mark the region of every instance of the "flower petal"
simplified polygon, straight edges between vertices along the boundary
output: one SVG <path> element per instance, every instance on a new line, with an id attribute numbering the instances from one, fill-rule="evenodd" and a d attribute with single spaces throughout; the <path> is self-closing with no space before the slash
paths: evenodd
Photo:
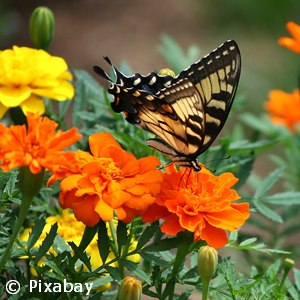
<path id="1" fill-rule="evenodd" d="M 40 115 L 44 114 L 45 110 L 45 106 L 43 100 L 42 100 L 34 95 L 31 95 L 29 98 L 21 103 L 20 106 L 24 114 L 27 115 L 28 112 L 37 113 Z"/>
<path id="2" fill-rule="evenodd" d="M 9 87 L 5 86 L 0 86 L 0 100 L 3 105 L 7 107 L 15 107 L 19 105 L 24 101 L 30 97 L 31 93 L 32 92 L 30 88 L 26 86 L 12 87 L 14 86 Z"/>

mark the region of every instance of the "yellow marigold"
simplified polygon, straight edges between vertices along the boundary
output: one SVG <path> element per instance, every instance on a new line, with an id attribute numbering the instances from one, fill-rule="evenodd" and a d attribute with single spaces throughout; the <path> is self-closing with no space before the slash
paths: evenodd
<path id="1" fill-rule="evenodd" d="M 0 52 L 0 118 L 2 118 L 6 111 L 10 108 L 20 106 L 24 113 L 31 112 L 43 114 L 45 110 L 44 103 L 40 97 L 45 97 L 56 100 L 61 101 L 74 98 L 74 88 L 68 81 L 72 79 L 72 75 L 67 71 L 68 67 L 64 59 L 56 56 L 52 56 L 43 50 L 39 50 L 25 47 L 14 46 L 13 49 L 7 49 Z"/>
<path id="2" fill-rule="evenodd" d="M 39 238 L 33 247 L 40 247 L 49 232 L 50 232 L 51 226 L 57 223 L 58 227 L 57 232 L 66 242 L 74 242 L 78 247 L 85 229 L 85 225 L 81 222 L 76 219 L 73 213 L 70 212 L 70 210 L 66 209 L 59 214 L 54 216 L 50 216 L 46 218 L 46 223 L 44 227 L 43 231 Z M 90 260 L 92 269 L 96 269 L 103 265 L 99 251 L 97 241 L 97 236 L 95 236 L 86 249 L 87 254 L 90 256 Z M 18 240 L 27 242 L 30 233 L 32 229 L 27 227 L 20 236 Z M 138 254 L 128 256 L 128 259 L 134 262 L 139 262 L 141 258 Z M 136 248 L 137 244 L 136 240 L 132 239 L 130 245 L 129 250 L 132 251 Z M 109 261 L 115 258 L 113 252 L 110 252 L 107 261 Z M 51 252 L 55 254 L 55 250 L 51 248 Z M 111 235 L 109 228 L 108 229 L 108 235 Z M 112 266 L 118 266 L 115 262 Z M 115 226 L 117 226 L 117 222 L 115 222 Z"/>
<path id="3" fill-rule="evenodd" d="M 279 38 L 278 43 L 283 46 L 296 53 L 300 54 L 300 25 L 290 21 L 291 22 L 287 22 L 286 27 L 292 37 L 283 37 Z"/>
<path id="4" fill-rule="evenodd" d="M 296 129 L 296 125 L 300 123 L 300 90 L 296 89 L 293 93 L 287 93 L 283 91 L 279 90 L 273 90 L 269 92 L 269 99 L 264 105 L 273 123 L 278 124 L 284 125 L 294 133 Z"/>
<path id="5" fill-rule="evenodd" d="M 93 226 L 98 223 L 100 219 L 107 221 L 112 220 L 115 213 L 119 220 L 126 222 L 130 222 L 134 217 L 141 214 L 151 204 L 155 202 L 155 195 L 159 192 L 162 179 L 162 173 L 155 168 L 160 164 L 158 159 L 154 156 L 138 159 L 132 154 L 123 150 L 116 140 L 108 132 L 102 132 L 90 136 L 89 141 L 90 147 L 92 154 L 82 151 L 77 151 L 76 159 L 78 168 L 77 171 L 63 179 L 60 186 L 61 190 L 59 198 L 60 203 L 63 208 L 69 208 L 73 209 L 76 218 L 89 226 Z"/>
<path id="6" fill-rule="evenodd" d="M 70 146 L 78 140 L 82 136 L 77 133 L 77 129 L 73 128 L 65 132 L 59 131 L 55 132 L 58 124 L 46 117 L 43 118 L 36 114 L 28 113 L 27 118 L 28 126 L 24 125 L 19 125 L 7 127 L 0 123 L 0 168 L 5 171 L 13 169 L 17 167 L 23 167 L 28 166 L 32 174 L 37 174 L 44 168 L 49 170 L 59 176 L 62 169 L 68 165 L 72 166 L 72 162 L 74 159 L 74 152 L 70 151 L 61 151 L 66 147 Z"/>
<path id="7" fill-rule="evenodd" d="M 244 224 L 245 220 L 250 216 L 248 203 L 232 203 L 240 199 L 239 194 L 231 187 L 239 180 L 231 173 L 224 173 L 218 176 L 214 175 L 203 167 L 199 172 L 195 173 L 183 168 L 178 171 L 172 165 L 166 169 L 162 186 L 156 202 L 143 214 L 142 218 L 144 222 L 152 222 L 158 219 L 164 219 L 161 229 L 165 234 L 175 235 L 181 231 L 187 230 L 194 233 L 194 241 L 204 240 L 212 247 L 217 248 L 225 246 L 228 241 L 226 230 L 230 231 L 234 231 Z"/>

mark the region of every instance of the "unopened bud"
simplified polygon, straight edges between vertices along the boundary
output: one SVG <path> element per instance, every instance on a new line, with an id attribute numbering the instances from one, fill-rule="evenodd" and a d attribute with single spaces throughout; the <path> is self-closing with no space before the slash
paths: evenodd
<path id="1" fill-rule="evenodd" d="M 49 8 L 45 7 L 37 7 L 33 12 L 30 19 L 29 26 L 29 31 L 30 37 L 35 47 L 39 49 L 47 50 L 52 40 L 54 34 L 55 20 L 54 16 L 52 12 Z"/>
<path id="2" fill-rule="evenodd" d="M 295 265 L 295 261 L 289 258 L 286 258 L 284 261 L 283 266 L 284 264 L 284 270 L 287 272 L 289 272 L 291 268 Z"/>
<path id="3" fill-rule="evenodd" d="M 19 187 L 21 191 L 23 198 L 27 199 L 31 199 L 38 194 L 43 184 L 44 174 L 44 169 L 38 173 L 36 174 L 31 173 L 29 167 L 21 167 L 19 170 Z"/>
<path id="4" fill-rule="evenodd" d="M 162 69 L 159 71 L 159 75 L 169 75 L 167 76 L 175 77 L 175 75 L 174 71 L 168 68 L 163 68 L 165 69 Z"/>
<path id="5" fill-rule="evenodd" d="M 127 276 L 127 277 L 124 278 L 121 284 L 119 289 L 118 294 L 117 300 L 139 300 L 141 299 L 142 291 L 142 285 L 140 281 L 135 278 Z"/>
<path id="6" fill-rule="evenodd" d="M 203 282 L 204 281 L 210 281 L 213 277 L 216 271 L 217 266 L 218 262 L 218 255 L 217 251 L 213 248 L 209 246 L 201 246 L 198 252 L 198 272 Z"/>

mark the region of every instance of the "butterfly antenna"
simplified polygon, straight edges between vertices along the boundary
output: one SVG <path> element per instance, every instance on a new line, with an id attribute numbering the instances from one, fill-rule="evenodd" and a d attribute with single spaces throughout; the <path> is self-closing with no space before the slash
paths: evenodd
<path id="1" fill-rule="evenodd" d="M 103 69 L 98 66 L 94 66 L 93 68 L 94 72 L 101 76 L 103 78 L 109 81 L 110 82 L 112 82 L 111 78 L 108 75 Z"/>
<path id="2" fill-rule="evenodd" d="M 231 155 L 228 155 L 228 156 L 220 158 L 213 159 L 205 162 L 204 165 L 208 163 L 222 160 L 226 159 L 226 160 L 231 158 Z M 206 166 L 204 167 L 213 173 L 217 172 L 216 171 L 215 169 L 211 169 Z"/>

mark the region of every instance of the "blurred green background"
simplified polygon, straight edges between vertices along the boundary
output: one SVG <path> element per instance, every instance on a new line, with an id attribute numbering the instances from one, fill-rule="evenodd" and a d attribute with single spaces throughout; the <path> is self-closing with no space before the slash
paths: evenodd
<path id="1" fill-rule="evenodd" d="M 240 88 L 247 100 L 247 110 L 261 109 L 263 101 L 267 98 L 267 94 L 270 89 L 282 89 L 291 92 L 297 85 L 297 73 L 299 69 L 299 56 L 276 44 L 279 36 L 289 35 L 285 28 L 286 21 L 293 20 L 300 25 L 300 0 L 233 1 L 211 0 L 162 1 L 118 0 L 112 1 L 92 0 L 44 1 L 0 0 L 0 49 L 10 48 L 13 44 L 32 46 L 28 34 L 28 22 L 30 14 L 35 7 L 41 5 L 46 5 L 54 11 L 56 19 L 56 29 L 55 38 L 49 50 L 53 54 L 64 57 L 72 68 L 82 68 L 92 73 L 92 65 L 97 64 L 105 65 L 102 59 L 105 55 L 109 56 L 117 66 L 122 61 L 126 61 L 135 72 L 147 73 L 154 69 L 159 69 L 168 66 L 157 50 L 160 43 L 162 33 L 168 34 L 185 49 L 192 44 L 200 47 L 202 56 L 209 52 L 227 39 L 235 39 L 240 46 L 242 55 L 242 74 L 240 84 Z"/>

